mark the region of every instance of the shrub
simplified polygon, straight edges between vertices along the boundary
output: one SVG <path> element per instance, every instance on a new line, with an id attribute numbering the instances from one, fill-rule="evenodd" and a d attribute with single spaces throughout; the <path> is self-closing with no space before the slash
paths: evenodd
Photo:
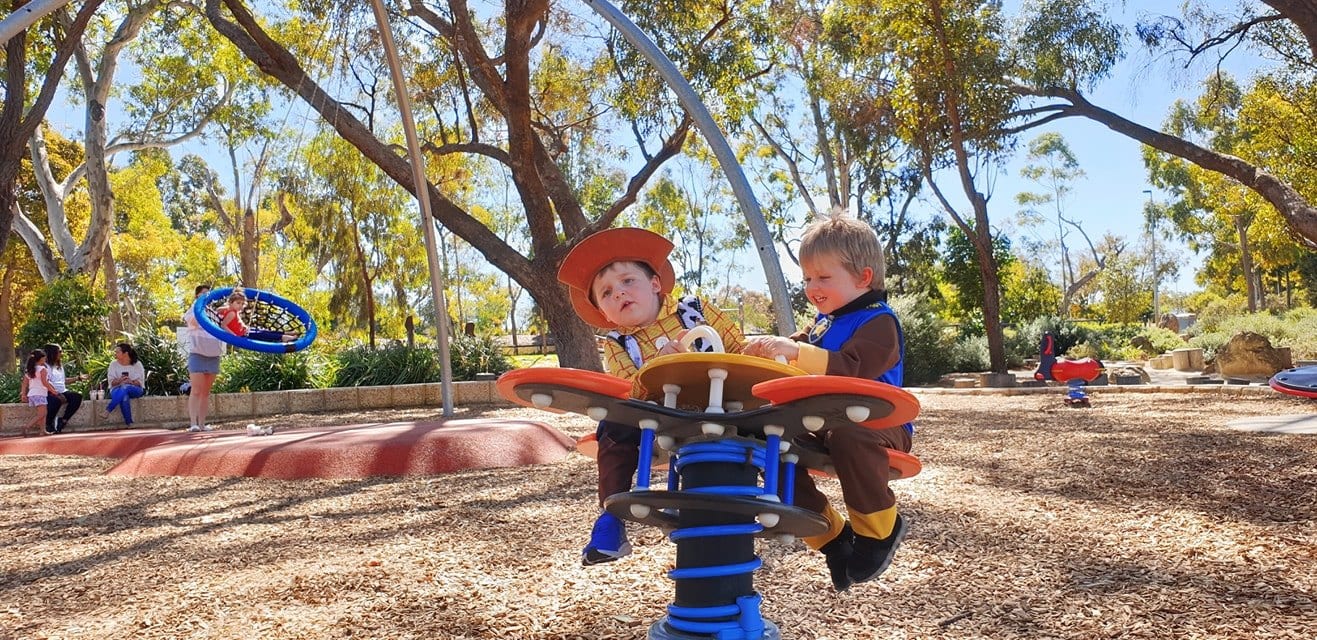
<path id="1" fill-rule="evenodd" d="M 936 381 L 940 376 L 953 370 L 949 350 L 951 342 L 946 336 L 945 325 L 938 317 L 926 300 L 908 296 L 897 296 L 890 303 L 901 324 L 905 343 L 904 368 L 904 386 L 916 386 Z"/>
<path id="2" fill-rule="evenodd" d="M 26 321 L 20 328 L 16 337 L 24 353 L 45 344 L 54 343 L 60 344 L 67 353 L 94 353 L 102 351 L 106 345 L 104 320 L 110 311 L 102 296 L 91 289 L 90 281 L 84 276 L 65 275 L 47 284 L 38 291 L 33 302 L 31 312 Z"/>
<path id="3" fill-rule="evenodd" d="M 284 354 L 237 349 L 222 361 L 221 373 L 215 387 L 218 392 L 269 391 L 325 387 L 333 377 L 334 360 L 313 349 Z"/>
<path id="4" fill-rule="evenodd" d="M 451 364 L 454 380 L 474 380 L 477 373 L 486 373 L 501 374 L 513 368 L 512 363 L 491 337 L 474 337 L 460 336 L 450 343 Z"/>
<path id="5" fill-rule="evenodd" d="M 442 381 L 441 361 L 437 349 L 430 347 L 412 347 L 396 344 L 373 350 L 366 346 L 358 346 L 340 352 L 337 357 L 338 368 L 332 386 L 357 386 L 411 384 Z M 476 338 L 461 336 L 450 341 L 450 362 L 454 381 L 472 380 L 478 372 L 500 374 L 513 368 L 513 364 L 491 338 Z"/>
<path id="6" fill-rule="evenodd" d="M 973 372 L 986 371 L 989 367 L 990 359 L 987 338 L 986 336 L 969 336 L 955 342 L 951 349 L 950 355 L 952 371 L 963 372 Z"/>
<path id="7" fill-rule="evenodd" d="M 1159 327 L 1146 327 L 1138 335 L 1146 339 L 1151 345 L 1152 349 L 1151 353 L 1140 353 L 1141 356 L 1149 356 L 1162 354 L 1185 346 L 1185 341 L 1176 333 L 1167 329 Z"/>
<path id="8" fill-rule="evenodd" d="M 122 341 L 132 345 L 147 374 L 146 385 L 146 395 L 178 395 L 181 384 L 188 380 L 185 358 L 174 335 L 163 335 L 152 328 L 136 334 L 126 334 Z M 86 359 L 86 371 L 89 375 L 88 387 L 93 387 L 106 380 L 107 369 L 113 358 L 112 348 L 106 348 Z"/>
<path id="9" fill-rule="evenodd" d="M 6 372 L 0 374 L 0 403 L 18 403 L 20 396 L 20 387 L 22 374 L 18 372 Z"/>
<path id="10" fill-rule="evenodd" d="M 1203 350 L 1204 359 L 1208 361 L 1214 359 L 1217 352 L 1230 339 L 1230 334 L 1222 332 L 1211 332 L 1192 337 L 1187 343 L 1190 348 L 1198 348 Z"/>

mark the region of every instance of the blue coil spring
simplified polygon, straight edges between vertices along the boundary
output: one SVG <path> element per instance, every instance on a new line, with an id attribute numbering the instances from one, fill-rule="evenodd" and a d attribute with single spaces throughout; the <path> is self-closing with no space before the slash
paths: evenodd
<path id="1" fill-rule="evenodd" d="M 707 634 L 720 640 L 753 639 L 762 637 L 765 625 L 759 613 L 760 595 L 753 594 L 737 598 L 736 604 L 705 607 L 668 606 L 668 623 L 673 628 L 686 633 Z M 678 450 L 673 470 L 678 474 L 688 465 L 707 463 L 753 464 L 762 473 L 767 465 L 764 444 L 738 440 L 721 440 L 691 443 L 683 446 Z M 668 534 L 671 541 L 728 536 L 753 536 L 763 531 L 763 526 L 756 522 L 680 528 Z M 758 555 L 752 561 L 725 565 L 671 569 L 668 575 L 674 580 L 726 577 L 752 573 L 763 565 Z M 700 487 L 684 490 L 693 493 L 745 497 L 754 497 L 764 494 L 764 487 L 732 485 Z"/>

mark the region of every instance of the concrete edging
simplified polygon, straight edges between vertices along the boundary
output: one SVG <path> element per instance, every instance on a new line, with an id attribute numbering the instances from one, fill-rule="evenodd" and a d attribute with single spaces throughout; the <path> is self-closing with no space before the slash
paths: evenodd
<path id="1" fill-rule="evenodd" d="M 372 409 L 432 407 L 438 410 L 442 407 L 441 383 L 316 389 L 220 394 L 212 394 L 209 418 L 215 422 L 291 413 L 349 412 Z M 1109 385 L 1085 388 L 1087 392 L 1099 395 L 1109 393 L 1159 393 L 1182 394 L 1211 393 L 1240 396 L 1268 396 L 1280 394 L 1267 385 Z M 187 396 L 148 396 L 132 401 L 135 426 L 173 428 L 186 427 L 188 422 Z M 1066 387 L 982 387 L 968 388 L 912 387 L 905 389 L 916 395 L 1014 396 L 1064 393 Z M 516 406 L 499 396 L 495 381 L 453 382 L 453 402 L 455 406 L 478 405 Z M 69 426 L 72 431 L 89 431 L 118 429 L 124 427 L 121 415 L 118 411 L 107 421 L 102 419 L 108 400 L 85 400 Z M 34 409 L 26 404 L 0 404 L 0 432 L 18 432 L 32 416 Z"/>
<path id="2" fill-rule="evenodd" d="M 208 418 L 215 422 L 290 413 L 346 412 L 389 408 L 442 407 L 442 385 L 438 382 L 406 385 L 287 390 L 281 391 L 211 394 Z M 131 401 L 135 427 L 185 428 L 188 423 L 187 396 L 147 396 Z M 108 421 L 103 419 L 108 400 L 85 399 L 69 425 L 71 431 L 91 431 L 123 428 L 122 414 L 116 411 Z M 481 404 L 512 405 L 498 395 L 495 381 L 453 382 L 453 402 L 455 406 Z M 35 409 L 27 404 L 0 404 L 0 432 L 17 432 L 32 418 Z"/>

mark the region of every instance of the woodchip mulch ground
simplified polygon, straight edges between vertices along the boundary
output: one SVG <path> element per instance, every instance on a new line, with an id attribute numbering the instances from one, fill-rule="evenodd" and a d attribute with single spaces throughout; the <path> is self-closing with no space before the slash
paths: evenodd
<path id="1" fill-rule="evenodd" d="M 894 485 L 913 528 L 890 570 L 877 581 L 832 594 L 822 558 L 799 544 L 762 543 L 765 567 L 756 577 L 765 615 L 790 639 L 915 638 L 1317 638 L 1317 436 L 1257 434 L 1228 430 L 1225 423 L 1246 416 L 1313 412 L 1314 403 L 1279 397 L 1096 393 L 1092 409 L 1066 409 L 1057 395 L 1015 397 L 924 395 L 915 452 L 926 466 L 921 476 Z M 609 565 L 581 568 L 577 557 L 595 514 L 593 462 L 575 453 L 558 464 L 421 477 L 336 481 L 106 477 L 111 461 L 68 457 L 0 457 L 0 638 L 221 638 L 640 639 L 673 597 L 665 572 L 674 562 L 674 549 L 656 529 L 632 526 L 633 556 Z M 265 421 L 283 426 L 434 417 L 432 412 L 394 412 L 331 416 L 297 416 Z M 488 417 L 536 416 L 575 436 L 593 428 L 585 418 L 505 408 L 482 411 Z M 823 486 L 839 499 L 834 480 Z"/>

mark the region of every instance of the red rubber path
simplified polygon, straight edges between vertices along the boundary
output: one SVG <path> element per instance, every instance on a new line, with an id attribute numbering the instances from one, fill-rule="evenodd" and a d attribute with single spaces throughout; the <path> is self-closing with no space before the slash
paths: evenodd
<path id="1" fill-rule="evenodd" d="M 376 476 L 431 475 L 471 469 L 550 463 L 560 460 L 576 446 L 571 438 L 544 423 L 518 420 L 443 420 L 431 422 L 406 422 L 279 430 L 268 436 L 249 436 L 243 431 L 231 430 L 201 433 L 147 429 L 62 434 L 54 436 L 12 437 L 0 438 L 0 455 L 73 455 L 123 459 L 106 473 L 114 475 L 149 476 L 178 475 L 231 477 L 240 476 L 286 479 L 315 478 L 349 479 Z"/>

